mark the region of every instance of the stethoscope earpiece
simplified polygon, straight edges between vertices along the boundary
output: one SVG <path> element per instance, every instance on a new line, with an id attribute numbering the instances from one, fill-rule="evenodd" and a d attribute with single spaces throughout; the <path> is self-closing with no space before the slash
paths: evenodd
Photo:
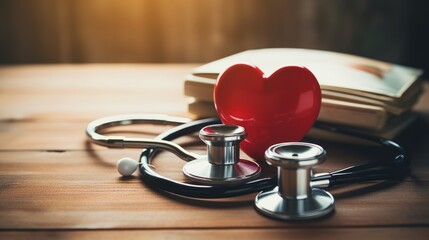
<path id="1" fill-rule="evenodd" d="M 264 191 L 258 194 L 255 199 L 255 205 L 257 210 L 262 214 L 266 216 L 283 220 L 300 220 L 317 218 L 325 216 L 334 210 L 334 199 L 332 195 L 326 191 L 318 188 L 312 188 L 310 184 L 311 178 L 312 167 L 321 163 L 326 159 L 326 151 L 321 147 L 315 144 L 300 142 L 288 142 L 274 145 L 268 148 L 265 154 L 266 160 L 268 164 L 278 167 L 278 187 L 270 191 Z"/>
<path id="2" fill-rule="evenodd" d="M 117 164 L 117 170 L 121 175 L 125 177 L 130 176 L 137 170 L 139 163 L 135 160 L 131 158 L 127 157 L 124 157 L 119 160 Z"/>

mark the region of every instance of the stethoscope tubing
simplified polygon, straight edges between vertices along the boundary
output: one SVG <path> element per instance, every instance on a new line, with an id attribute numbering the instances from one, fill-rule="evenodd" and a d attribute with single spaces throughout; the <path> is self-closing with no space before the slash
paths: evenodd
<path id="1" fill-rule="evenodd" d="M 174 194 L 194 198 L 219 198 L 232 197 L 272 189 L 277 186 L 277 177 L 267 177 L 256 179 L 240 185 L 216 186 L 194 184 L 176 181 L 163 176 L 152 170 L 152 160 L 156 154 L 156 150 L 169 150 L 187 162 L 193 160 L 201 156 L 187 151 L 172 141 L 177 138 L 196 132 L 208 125 L 221 123 L 218 118 L 210 118 L 193 121 L 184 118 L 161 115 L 150 115 L 135 114 L 110 117 L 95 120 L 88 125 L 86 132 L 93 142 L 104 146 L 116 148 L 143 148 L 140 158 L 140 174 L 143 181 L 155 187 Z M 330 187 L 338 185 L 368 181 L 401 179 L 408 173 L 409 163 L 404 150 L 400 145 L 391 140 L 371 135 L 367 133 L 349 128 L 320 122 L 316 122 L 315 128 L 348 135 L 379 144 L 388 152 L 393 155 L 387 160 L 372 161 L 327 173 L 316 174 L 311 177 L 311 187 Z M 106 136 L 98 133 L 104 129 L 115 126 L 135 124 L 149 124 L 161 124 L 176 125 L 153 139 L 137 138 L 130 138 L 118 136 Z"/>
<path id="2" fill-rule="evenodd" d="M 373 142 L 377 143 L 389 149 L 394 151 L 395 156 L 391 162 L 380 161 L 376 162 L 372 161 L 367 163 L 349 167 L 329 173 L 319 174 L 312 177 L 312 182 L 329 182 L 324 187 L 330 187 L 338 185 L 368 181 L 398 179 L 404 176 L 407 171 L 407 163 L 404 149 L 398 144 L 390 140 L 353 130 L 323 123 L 317 123 L 315 127 L 321 129 L 350 135 Z M 151 163 L 156 151 L 154 148 L 147 148 L 142 151 L 140 158 L 140 173 L 143 181 L 155 187 L 177 195 L 194 198 L 222 198 L 238 196 L 261 191 L 270 190 L 277 186 L 277 181 L 276 177 L 266 177 L 255 180 L 236 186 L 213 186 L 185 183 L 166 178 L 160 175 L 151 169 Z M 208 118 L 187 123 L 174 127 L 154 138 L 160 140 L 171 141 L 179 137 L 198 131 L 203 127 L 212 124 L 216 124 L 220 123 L 219 118 Z"/>

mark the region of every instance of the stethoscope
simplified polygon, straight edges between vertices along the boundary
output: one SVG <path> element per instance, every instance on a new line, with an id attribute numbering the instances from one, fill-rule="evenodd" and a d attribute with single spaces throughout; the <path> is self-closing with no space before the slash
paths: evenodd
<path id="1" fill-rule="evenodd" d="M 265 153 L 265 157 L 268 164 L 278 168 L 276 177 L 259 177 L 262 169 L 257 162 L 240 159 L 239 143 L 246 137 L 245 129 L 239 126 L 229 125 L 223 125 L 218 118 L 210 118 L 194 121 L 184 118 L 161 115 L 146 115 L 137 114 L 108 117 L 97 119 L 88 124 L 86 133 L 94 143 L 111 148 L 143 148 L 139 162 L 125 157 L 118 162 L 118 172 L 124 176 L 129 176 L 139 167 L 140 174 L 143 181 L 150 186 L 174 194 L 191 198 L 222 198 L 238 196 L 256 192 L 260 192 L 255 199 L 255 209 L 262 214 L 269 217 L 285 220 L 296 220 L 311 219 L 326 216 L 334 210 L 334 198 L 330 193 L 322 189 L 339 185 L 368 181 L 400 179 L 405 176 L 408 170 L 408 162 L 403 148 L 394 141 L 371 135 L 367 133 L 344 127 L 317 122 L 314 127 L 320 129 L 352 136 L 372 142 L 382 146 L 391 157 L 387 160 L 373 161 L 331 172 L 314 174 L 312 170 L 314 166 L 323 163 L 327 155 L 325 150 L 320 146 L 312 143 L 298 142 L 279 143 L 268 148 Z M 153 170 L 152 163 L 157 150 L 168 150 L 187 162 L 183 168 L 183 173 L 188 179 L 196 184 L 176 181 L 161 175 Z M 101 135 L 101 131 L 114 126 L 130 125 L 132 124 L 156 124 L 177 125 L 159 135 L 153 139 L 123 137 Z M 178 138 L 199 131 L 200 139 L 207 144 L 207 155 L 203 156 L 189 152 L 172 141 Z"/>

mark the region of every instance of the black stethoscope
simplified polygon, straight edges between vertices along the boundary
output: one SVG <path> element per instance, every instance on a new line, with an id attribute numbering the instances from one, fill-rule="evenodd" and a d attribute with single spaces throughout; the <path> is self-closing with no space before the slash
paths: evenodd
<path id="1" fill-rule="evenodd" d="M 400 179 L 405 176 L 408 171 L 408 162 L 403 148 L 396 142 L 349 128 L 317 122 L 314 127 L 320 129 L 352 136 L 378 144 L 392 154 L 389 160 L 368 162 L 328 173 L 313 174 L 312 167 L 323 162 L 326 158 L 326 151 L 321 147 L 315 144 L 301 142 L 281 143 L 271 146 L 265 153 L 267 164 L 278 167 L 278 174 L 274 177 L 264 177 L 258 178 L 261 168 L 257 162 L 239 159 L 239 144 L 246 136 L 245 130 L 239 126 L 222 125 L 218 118 L 211 118 L 193 121 L 185 118 L 172 117 L 161 115 L 143 115 L 137 114 L 102 118 L 89 123 L 86 132 L 94 143 L 112 148 L 143 148 L 139 163 L 128 158 L 121 159 L 118 165 L 118 170 L 123 176 L 130 175 L 138 168 L 143 181 L 152 187 L 185 197 L 196 198 L 221 198 L 238 196 L 256 192 L 261 192 L 256 196 L 255 203 L 256 209 L 261 213 L 270 217 L 286 220 L 296 220 L 317 218 L 328 214 L 334 210 L 334 199 L 327 191 L 320 189 L 339 185 L 366 181 Z M 168 150 L 188 162 L 183 169 L 184 175 L 196 184 L 181 182 L 168 178 L 157 173 L 151 166 L 157 150 Z M 107 136 L 100 134 L 101 131 L 114 126 L 130 125 L 131 124 L 158 124 L 177 125 L 159 135 L 153 139 L 131 138 L 116 136 Z M 201 139 L 207 144 L 207 156 L 201 156 L 187 151 L 172 141 L 178 138 L 198 131 Z"/>

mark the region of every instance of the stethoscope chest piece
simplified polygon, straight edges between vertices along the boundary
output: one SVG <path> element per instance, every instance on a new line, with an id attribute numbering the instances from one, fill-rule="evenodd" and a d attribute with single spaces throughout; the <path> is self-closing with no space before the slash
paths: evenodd
<path id="1" fill-rule="evenodd" d="M 249 181 L 258 177 L 261 171 L 260 167 L 256 162 L 240 159 L 240 151 L 239 144 L 247 136 L 244 128 L 239 126 L 218 124 L 216 125 L 212 125 L 202 128 L 199 133 L 201 140 L 207 144 L 207 158 L 193 160 L 187 163 L 183 168 L 183 174 L 192 181 L 204 184 L 213 185 L 225 185 L 238 184 Z"/>
<path id="2" fill-rule="evenodd" d="M 258 212 L 266 216 L 283 220 L 299 220 L 312 219 L 322 217 L 328 214 L 334 210 L 334 199 L 332 195 L 326 191 L 316 188 L 311 188 L 310 184 L 312 167 L 321 163 L 326 159 L 326 151 L 321 147 L 315 144 L 299 142 L 292 142 L 273 145 L 264 153 L 268 164 L 278 167 L 278 187 L 270 191 L 262 192 L 257 195 L 255 199 L 255 206 Z"/>

